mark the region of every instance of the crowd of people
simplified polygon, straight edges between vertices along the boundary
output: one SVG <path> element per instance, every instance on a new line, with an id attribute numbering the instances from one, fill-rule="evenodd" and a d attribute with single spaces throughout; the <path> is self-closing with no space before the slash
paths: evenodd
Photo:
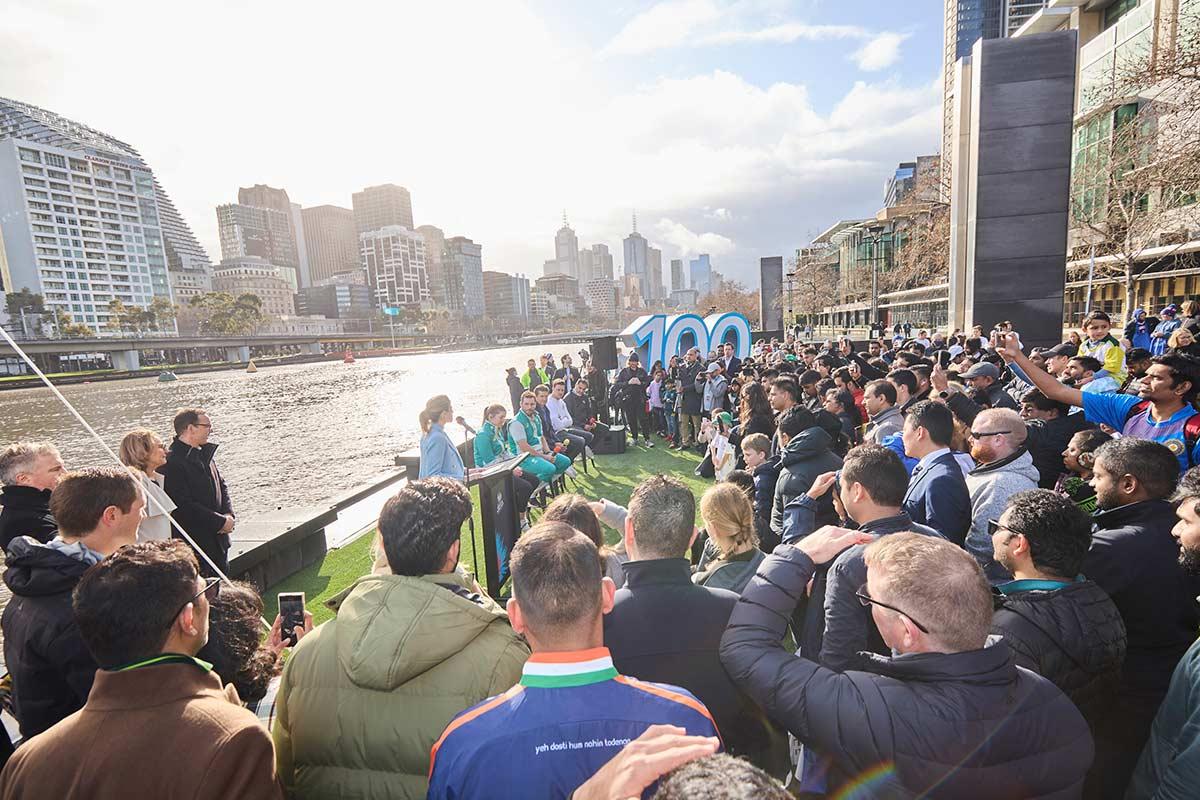
<path id="1" fill-rule="evenodd" d="M 1078 335 L 1047 349 L 1028 349 L 1008 323 L 984 330 L 811 343 L 790 338 L 755 343 L 748 356 L 692 350 L 646 370 L 632 352 L 612 377 L 589 362 L 544 356 L 508 373 L 512 407 L 489 405 L 466 458 L 444 431 L 456 417 L 449 397 L 432 397 L 421 413 L 421 478 L 403 486 L 381 510 L 371 571 L 333 598 L 334 619 L 262 636 L 262 602 L 252 586 L 216 579 L 235 519 L 208 440 L 212 420 L 198 408 L 179 412 L 170 448 L 144 430 L 126 436 L 120 456 L 130 469 L 68 470 L 52 446 L 22 443 L 0 452 L 0 529 L 12 598 L 1 619 L 14 713 L 24 739 L 0 774 L 0 796 L 573 798 L 704 797 L 1191 798 L 1200 779 L 1200 376 L 1187 336 L 1200 316 L 1169 307 L 1114 334 L 1104 313 L 1088 314 Z M 460 563 L 460 530 L 471 514 L 470 471 L 525 454 L 514 483 L 527 527 L 498 550 L 512 597 L 500 606 Z M 567 492 L 564 480 L 607 426 L 622 424 L 636 443 L 693 451 L 696 474 L 713 480 L 699 498 L 678 476 L 653 474 L 634 485 L 627 504 Z M 193 536 L 197 551 L 178 540 L 174 523 Z M 187 758 L 162 759 L 163 744 Z"/>

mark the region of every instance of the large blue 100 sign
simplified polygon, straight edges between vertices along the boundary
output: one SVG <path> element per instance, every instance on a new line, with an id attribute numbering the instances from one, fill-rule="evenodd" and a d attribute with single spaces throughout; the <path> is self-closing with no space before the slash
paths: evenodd
<path id="1" fill-rule="evenodd" d="M 656 361 L 667 362 L 670 356 L 685 352 L 695 346 L 705 355 L 712 349 L 727 342 L 732 343 L 738 358 L 749 357 L 751 346 L 751 331 L 748 319 L 743 315 L 735 313 L 711 314 L 706 319 L 694 314 L 641 316 L 620 333 L 620 338 L 626 347 L 638 352 L 646 368 L 651 367 Z"/>

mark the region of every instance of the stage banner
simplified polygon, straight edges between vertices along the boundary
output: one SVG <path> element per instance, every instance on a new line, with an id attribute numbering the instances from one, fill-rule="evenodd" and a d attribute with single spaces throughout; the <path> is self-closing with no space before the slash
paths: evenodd
<path id="1" fill-rule="evenodd" d="M 623 330 L 618 338 L 623 343 L 626 353 L 636 351 L 647 369 L 659 360 L 665 365 L 670 356 L 684 353 L 692 347 L 697 347 L 705 358 L 710 350 L 731 342 L 737 357 L 743 359 L 750 355 L 752 339 L 750 323 L 744 315 L 730 312 L 709 315 L 705 318 L 692 314 L 666 315 L 662 314 L 641 316 Z"/>

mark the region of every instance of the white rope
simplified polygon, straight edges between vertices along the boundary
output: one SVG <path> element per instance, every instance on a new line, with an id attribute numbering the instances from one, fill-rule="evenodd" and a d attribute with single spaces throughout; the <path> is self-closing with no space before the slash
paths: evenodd
<path id="1" fill-rule="evenodd" d="M 0 326 L 0 333 L 8 344 L 33 371 L 36 375 L 99 444 L 115 463 L 127 471 L 140 485 L 141 473 L 132 467 L 125 465 L 104 440 L 40 369 L 24 350 L 13 339 L 6 329 Z M 231 580 L 213 561 L 159 501 L 149 493 L 145 493 L 147 501 L 153 503 L 159 513 L 165 515 L 170 524 L 188 543 L 221 580 L 228 584 L 232 584 Z M 269 630 L 273 626 L 260 616 L 261 623 Z"/>

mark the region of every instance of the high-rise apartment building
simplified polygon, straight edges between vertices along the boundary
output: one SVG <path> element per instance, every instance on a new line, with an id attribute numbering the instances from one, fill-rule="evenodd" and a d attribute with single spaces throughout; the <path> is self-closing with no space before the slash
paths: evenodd
<path id="1" fill-rule="evenodd" d="M 238 203 L 245 206 L 270 209 L 286 215 L 291 242 L 291 246 L 294 250 L 295 267 L 299 285 L 303 286 L 312 285 L 312 280 L 306 245 L 301 206 L 290 201 L 286 190 L 261 184 L 257 184 L 251 187 L 240 187 L 238 194 Z M 283 250 L 281 245 L 281 250 L 274 255 L 283 266 L 294 266 L 286 261 L 291 254 Z"/>
<path id="2" fill-rule="evenodd" d="M 361 269 L 361 255 L 352 210 L 334 205 L 323 205 L 302 209 L 302 223 L 307 251 L 311 284 L 316 285 L 336 274 Z"/>
<path id="3" fill-rule="evenodd" d="M 303 316 L 323 316 L 330 319 L 364 319 L 374 316 L 375 310 L 371 301 L 371 291 L 364 285 L 349 283 L 329 283 L 322 285 L 302 288 L 296 295 L 296 313 Z"/>
<path id="4" fill-rule="evenodd" d="M 352 194 L 352 203 L 357 233 L 362 233 L 392 226 L 401 226 L 410 230 L 414 229 L 411 195 L 406 188 L 392 183 L 368 187 Z"/>
<path id="5" fill-rule="evenodd" d="M 556 232 L 555 241 L 555 260 L 557 264 L 556 272 L 578 279 L 580 275 L 580 267 L 578 239 L 575 233 L 568 224 L 565 212 L 563 218 L 563 226 Z"/>
<path id="6" fill-rule="evenodd" d="M 713 289 L 713 272 L 709 254 L 700 254 L 696 259 L 692 259 L 689 263 L 691 288 L 696 290 L 701 297 Z"/>
<path id="7" fill-rule="evenodd" d="M 294 296 L 295 290 L 281 274 L 279 269 L 262 258 L 250 256 L 225 259 L 214 269 L 212 282 L 214 291 L 228 293 L 236 297 L 246 293 L 258 296 L 262 302 L 262 313 L 271 316 L 291 316 L 295 315 Z"/>
<path id="8" fill-rule="evenodd" d="M 359 238 L 362 263 L 374 304 L 379 308 L 402 305 L 416 305 L 430 299 L 425 260 L 425 242 L 421 236 L 403 226 L 388 226 L 381 229 L 361 233 Z"/>
<path id="9" fill-rule="evenodd" d="M 683 269 L 683 263 L 682 259 L 671 259 L 670 264 L 671 285 L 670 288 L 671 292 L 677 291 L 686 288 Z"/>
<path id="10" fill-rule="evenodd" d="M 649 248 L 647 240 L 636 229 L 636 214 L 633 218 L 632 232 L 623 240 L 624 260 L 624 274 L 626 278 L 636 277 L 642 301 L 651 299 L 650 283 L 648 274 Z M 626 293 L 629 294 L 630 283 L 626 281 Z"/>
<path id="11" fill-rule="evenodd" d="M 512 275 L 496 271 L 484 271 L 482 275 L 487 317 L 500 326 L 512 326 L 521 327 L 529 321 L 531 288 L 529 279 L 523 275 Z"/>
<path id="12" fill-rule="evenodd" d="M 101 332 L 108 319 L 107 304 L 113 300 L 140 307 L 148 306 L 155 297 L 173 297 L 171 263 L 203 285 L 209 265 L 207 256 L 139 153 L 132 146 L 97 130 L 20 101 L 0 98 L 0 265 L 7 288 L 28 288 L 43 295 L 48 308 L 60 310 Z"/>
<path id="13" fill-rule="evenodd" d="M 992 39 L 1006 36 L 1006 5 L 1013 0 L 945 0 L 943 72 L 943 142 L 941 168 L 946 178 L 950 175 L 954 113 L 954 75 L 955 65 L 958 60 L 970 55 L 974 43 L 980 39 Z"/>
<path id="14" fill-rule="evenodd" d="M 218 206 L 216 212 L 223 261 L 247 257 L 258 257 L 279 268 L 281 276 L 297 289 L 299 288 L 299 259 L 289 212 L 269 207 L 237 203 Z"/>
<path id="15" fill-rule="evenodd" d="M 481 317 L 485 311 L 482 269 L 481 246 L 468 238 L 459 236 L 446 239 L 442 267 L 445 277 L 447 296 L 447 308 L 468 318 Z"/>
<path id="16" fill-rule="evenodd" d="M 614 318 L 619 308 L 619 295 L 615 281 L 603 278 L 594 278 L 585 283 L 583 287 L 585 301 L 594 316 L 609 319 Z"/>
<path id="17" fill-rule="evenodd" d="M 615 277 L 613 257 L 607 245 L 601 244 L 594 244 L 591 249 L 593 254 L 592 263 L 592 278 L 613 281 Z"/>
<path id="18" fill-rule="evenodd" d="M 426 266 L 429 277 L 431 299 L 436 308 L 447 309 L 451 308 L 449 297 L 455 293 L 447 284 L 447 275 L 444 266 L 445 239 L 444 232 L 438 227 L 431 225 L 423 225 L 416 228 L 416 232 L 424 238 L 426 247 Z"/>
<path id="19" fill-rule="evenodd" d="M 658 301 L 665 299 L 665 293 L 663 285 L 662 253 L 660 249 L 649 247 L 647 251 L 647 274 L 649 282 L 649 300 Z"/>

